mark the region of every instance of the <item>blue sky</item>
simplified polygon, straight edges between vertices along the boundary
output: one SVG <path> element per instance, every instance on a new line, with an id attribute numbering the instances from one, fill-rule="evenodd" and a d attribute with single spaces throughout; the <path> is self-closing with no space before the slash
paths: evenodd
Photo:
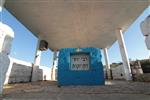
<path id="1" fill-rule="evenodd" d="M 5 9 L 4 8 L 2 13 L 1 11 L 2 17 L 2 19 L 0 19 L 2 22 L 10 26 L 11 26 L 15 33 L 15 37 L 12 44 L 12 48 L 10 56 L 15 58 L 30 62 L 33 62 L 34 60 L 35 51 L 36 51 L 37 38 L 26 28 L 14 17 Z M 140 24 L 150 13 L 150 7 L 146 9 L 137 19 L 129 28 L 125 33 L 124 36 L 128 54 L 129 58 L 133 60 L 140 59 L 146 59 L 150 57 L 150 51 L 148 50 L 147 49 L 144 40 L 144 38 L 141 32 L 140 28 Z M 115 42 L 112 46 L 108 51 L 109 55 L 110 63 L 117 62 L 121 62 L 121 57 L 118 42 Z M 42 65 L 50 67 L 52 64 L 52 52 L 50 50 L 42 52 L 41 62 L 41 66 Z M 102 59 L 103 64 L 105 64 L 104 59 L 104 55 Z M 102 54 L 103 56 L 103 52 L 102 50 Z"/>

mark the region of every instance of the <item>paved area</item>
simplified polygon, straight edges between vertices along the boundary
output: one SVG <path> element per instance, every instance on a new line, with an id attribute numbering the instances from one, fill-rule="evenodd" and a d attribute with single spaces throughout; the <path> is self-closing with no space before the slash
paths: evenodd
<path id="1" fill-rule="evenodd" d="M 138 82 L 117 81 L 107 81 L 105 86 L 73 86 L 57 87 L 57 86 L 56 82 L 52 82 L 46 81 L 47 82 L 43 82 L 25 83 L 16 84 L 6 85 L 5 88 L 4 93 L 2 98 L 0 99 L 7 100 L 150 100 L 150 83 Z"/>

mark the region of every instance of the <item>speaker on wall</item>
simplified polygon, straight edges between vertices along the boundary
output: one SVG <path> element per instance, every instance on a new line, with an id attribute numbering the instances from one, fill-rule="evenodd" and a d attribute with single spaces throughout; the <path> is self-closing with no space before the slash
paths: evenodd
<path id="1" fill-rule="evenodd" d="M 40 41 L 39 50 L 44 51 L 48 49 L 48 42 L 44 40 L 42 40 Z"/>

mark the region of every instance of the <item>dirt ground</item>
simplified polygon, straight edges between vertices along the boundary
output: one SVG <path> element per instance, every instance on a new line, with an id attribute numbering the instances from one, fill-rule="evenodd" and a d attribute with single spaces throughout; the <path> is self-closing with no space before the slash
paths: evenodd
<path id="1" fill-rule="evenodd" d="M 106 85 L 104 86 L 69 86 L 57 87 L 57 82 L 47 81 L 43 81 L 41 82 L 24 83 L 16 84 L 5 85 L 4 90 L 3 97 L 0 98 L 0 100 L 150 100 L 150 83 L 138 82 L 117 81 L 106 81 Z"/>

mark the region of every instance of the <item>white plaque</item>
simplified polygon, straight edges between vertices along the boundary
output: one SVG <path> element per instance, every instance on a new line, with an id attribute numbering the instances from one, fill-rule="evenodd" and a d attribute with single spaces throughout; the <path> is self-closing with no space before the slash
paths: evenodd
<path id="1" fill-rule="evenodd" d="M 74 53 L 76 54 L 72 54 L 71 57 L 71 67 L 70 65 L 71 70 L 89 70 L 89 65 L 90 67 L 89 60 L 90 62 L 89 58 L 89 54 L 87 53 Z"/>

